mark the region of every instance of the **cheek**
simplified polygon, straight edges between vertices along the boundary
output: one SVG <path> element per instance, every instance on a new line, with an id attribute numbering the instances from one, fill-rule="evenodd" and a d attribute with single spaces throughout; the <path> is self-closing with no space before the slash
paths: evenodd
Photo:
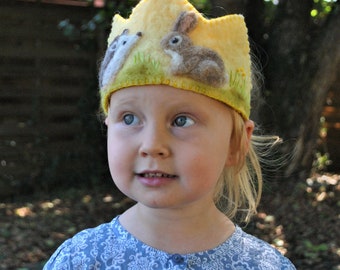
<path id="1" fill-rule="evenodd" d="M 212 178 L 213 176 L 217 184 L 217 182 L 227 165 L 229 156 L 229 144 L 223 144 L 223 143 L 219 145 L 221 146 L 214 149 L 216 150 L 211 151 L 210 154 L 207 159 L 205 167 L 211 176 Z"/>
<path id="2" fill-rule="evenodd" d="M 118 189 L 127 196 L 133 198 L 129 192 L 130 188 L 130 182 L 132 174 L 131 172 L 133 171 L 131 158 L 127 154 L 127 150 L 122 143 L 113 143 L 115 140 L 112 141 L 108 140 L 108 163 L 112 180 Z"/>
<path id="3" fill-rule="evenodd" d="M 208 151 L 197 153 L 186 159 L 187 164 L 188 164 L 187 168 L 193 176 L 194 181 L 200 178 L 200 186 L 208 188 L 214 186 L 217 182 L 225 166 L 225 162 L 227 154 L 223 152 L 220 149 L 216 151 Z"/>
<path id="4" fill-rule="evenodd" d="M 120 178 L 123 173 L 129 170 L 129 166 L 132 162 L 131 156 L 129 154 L 129 149 L 123 141 L 116 137 L 109 134 L 108 135 L 107 148 L 108 162 L 112 178 L 115 181 Z"/>

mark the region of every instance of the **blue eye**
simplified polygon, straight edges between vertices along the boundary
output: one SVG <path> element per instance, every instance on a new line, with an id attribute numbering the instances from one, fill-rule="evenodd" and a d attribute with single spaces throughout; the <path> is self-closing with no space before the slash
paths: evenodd
<path id="1" fill-rule="evenodd" d="M 140 122 L 138 118 L 139 117 L 134 116 L 136 115 L 131 114 L 127 114 L 123 116 L 123 120 L 124 124 L 129 125 L 136 125 Z"/>
<path id="2" fill-rule="evenodd" d="M 174 121 L 174 126 L 179 127 L 187 127 L 193 125 L 195 123 L 194 120 L 193 121 L 190 117 L 184 116 L 178 116 Z"/>

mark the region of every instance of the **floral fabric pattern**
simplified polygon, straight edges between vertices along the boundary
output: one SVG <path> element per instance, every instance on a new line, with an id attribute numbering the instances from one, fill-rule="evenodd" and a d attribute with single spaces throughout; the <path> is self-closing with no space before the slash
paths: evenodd
<path id="1" fill-rule="evenodd" d="M 180 254 L 171 254 L 158 250 L 147 245 L 137 239 L 122 227 L 119 221 L 119 217 L 115 217 L 110 223 L 106 223 L 94 228 L 81 231 L 72 238 L 65 241 L 55 252 L 45 266 L 43 270 L 109 270 L 117 269 L 140 270 L 169 269 L 176 270 L 185 269 L 214 270 L 218 269 L 253 270 L 294 270 L 295 268 L 292 263 L 275 249 L 268 244 L 261 240 L 244 232 L 240 227 L 236 226 L 236 230 L 229 239 L 214 249 L 202 252 L 182 255 Z"/>

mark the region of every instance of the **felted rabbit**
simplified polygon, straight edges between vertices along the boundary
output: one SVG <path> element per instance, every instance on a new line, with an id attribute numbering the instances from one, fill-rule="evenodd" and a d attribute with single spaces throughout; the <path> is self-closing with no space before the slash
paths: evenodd
<path id="1" fill-rule="evenodd" d="M 161 45 L 165 52 L 172 57 L 171 66 L 171 72 L 175 75 L 183 75 L 206 84 L 216 87 L 220 87 L 227 81 L 227 77 L 223 61 L 219 55 L 213 50 L 200 46 L 195 46 L 188 35 L 188 33 L 196 27 L 197 23 L 197 15 L 193 12 L 182 12 L 178 18 L 171 32 L 162 39 Z"/>
<path id="2" fill-rule="evenodd" d="M 101 88 L 109 82 L 113 80 L 125 61 L 131 50 L 138 41 L 142 36 L 142 32 L 137 32 L 136 34 L 130 35 L 128 29 L 125 29 L 121 34 L 114 39 L 108 48 L 102 62 L 99 74 L 99 84 Z"/>

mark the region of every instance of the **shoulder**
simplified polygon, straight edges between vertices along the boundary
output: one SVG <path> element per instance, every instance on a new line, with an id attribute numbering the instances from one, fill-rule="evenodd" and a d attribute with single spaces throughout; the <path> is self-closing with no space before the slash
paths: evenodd
<path id="1" fill-rule="evenodd" d="M 294 265 L 285 257 L 277 250 L 262 240 L 254 236 L 250 235 L 246 233 L 240 228 L 236 227 L 235 237 L 237 240 L 239 247 L 235 250 L 238 250 L 237 254 L 238 259 L 238 266 L 242 268 L 248 269 L 247 267 L 259 266 L 259 269 L 286 270 L 291 270 L 295 269 Z"/>
<path id="2" fill-rule="evenodd" d="M 115 240 L 119 235 L 117 224 L 117 218 L 114 218 L 110 223 L 106 223 L 102 224 L 97 227 L 83 230 L 71 238 L 67 240 L 56 250 L 47 263 L 43 269 L 72 269 L 77 266 L 85 266 L 89 263 L 92 263 L 93 261 L 97 261 L 99 256 L 102 255 L 103 249 L 108 248 L 110 244 L 116 242 Z"/>

